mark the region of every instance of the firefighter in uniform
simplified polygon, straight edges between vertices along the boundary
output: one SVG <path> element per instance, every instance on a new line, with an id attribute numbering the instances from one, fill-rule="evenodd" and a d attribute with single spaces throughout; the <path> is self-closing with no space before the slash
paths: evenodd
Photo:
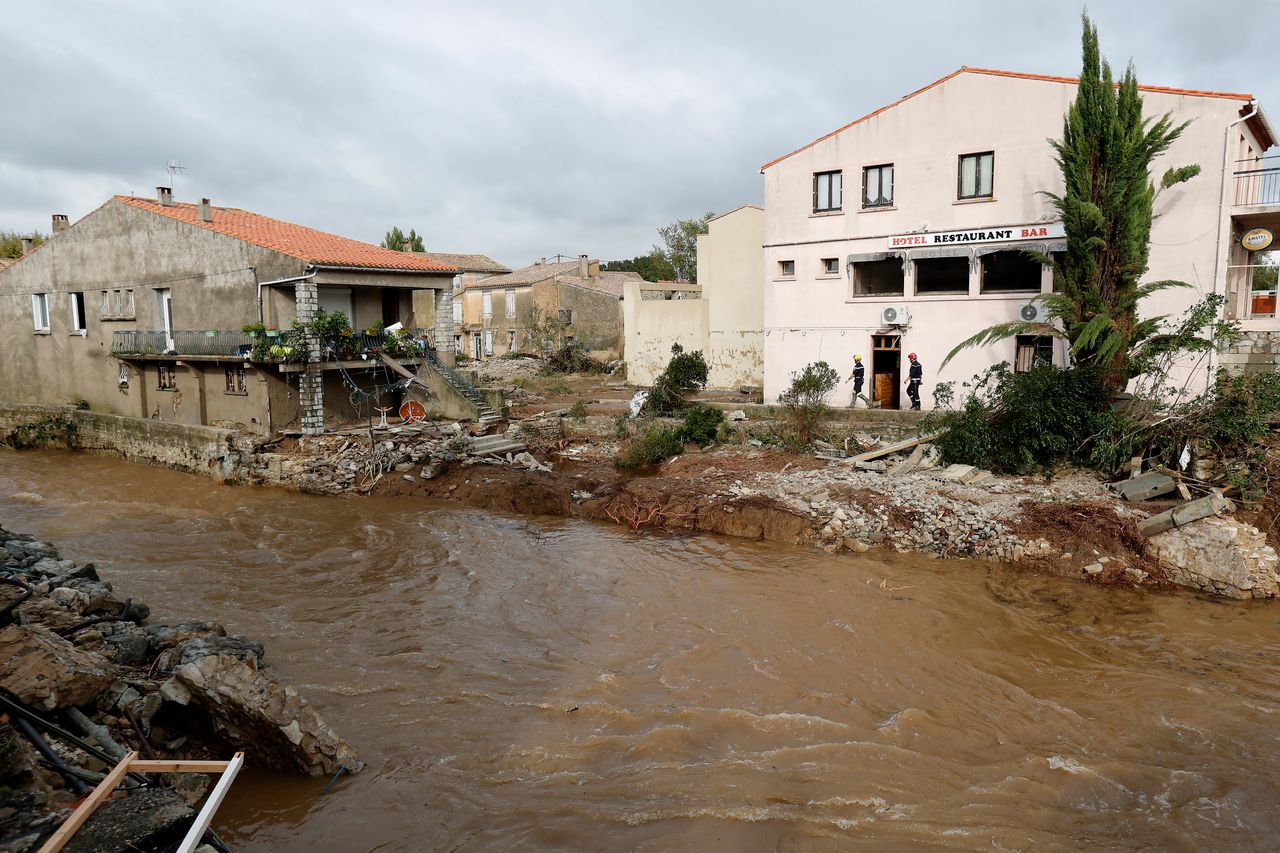
<path id="1" fill-rule="evenodd" d="M 858 399 L 861 398 L 867 405 L 870 408 L 874 406 L 871 400 L 862 393 L 865 377 L 865 368 L 862 362 L 862 358 L 860 354 L 855 354 L 853 370 L 849 378 L 853 381 L 853 392 L 851 397 L 850 408 L 854 408 Z"/>
<path id="2" fill-rule="evenodd" d="M 918 362 L 916 353 L 912 352 L 907 355 L 910 363 L 907 390 L 907 394 L 911 401 L 910 410 L 921 410 L 919 388 L 922 383 L 923 373 L 922 365 Z"/>

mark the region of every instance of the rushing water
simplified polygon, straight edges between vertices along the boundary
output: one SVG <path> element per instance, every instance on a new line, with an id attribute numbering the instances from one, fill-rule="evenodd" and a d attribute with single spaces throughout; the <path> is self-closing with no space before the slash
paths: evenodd
<path id="1" fill-rule="evenodd" d="M 206 480 L 93 456 L 35 453 L 0 456 L 0 524 L 53 540 L 72 559 L 97 561 L 102 575 L 153 606 L 157 620 L 212 619 L 267 643 L 268 659 L 354 744 L 370 767 L 321 796 L 325 781 L 246 771 L 214 824 L 240 850 L 685 850 L 968 849 L 1269 850 L 1280 846 L 1280 608 L 1093 587 L 980 564 L 886 555 L 844 556 L 707 537 L 637 536 L 595 523 L 502 516 L 428 501 L 318 498 L 275 491 L 217 486 Z"/>

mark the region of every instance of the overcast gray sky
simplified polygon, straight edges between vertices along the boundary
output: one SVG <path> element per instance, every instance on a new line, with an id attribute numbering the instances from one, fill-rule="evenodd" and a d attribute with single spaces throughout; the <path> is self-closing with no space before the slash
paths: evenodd
<path id="1" fill-rule="evenodd" d="M 210 195 L 216 204 L 240 207 L 376 243 L 393 223 L 422 232 L 430 250 L 486 253 L 513 266 L 558 253 L 620 258 L 647 252 L 661 223 L 763 200 L 759 165 L 964 65 L 1070 75 L 1078 73 L 1079 5 L 1041 2 L 664 2 L 497 2 L 445 3 L 304 2 L 7 2 L 6 25 L 0 33 L 0 77 L 8 90 L 0 131 L 0 229 L 48 231 L 51 212 L 81 217 L 115 193 L 152 194 L 171 158 L 187 165 L 175 188 L 180 201 Z M 1105 55 L 1117 66 L 1134 59 L 1141 83 L 1252 92 L 1267 106 L 1276 89 L 1274 17 L 1249 6 L 1173 0 L 1157 4 L 1093 1 Z"/>

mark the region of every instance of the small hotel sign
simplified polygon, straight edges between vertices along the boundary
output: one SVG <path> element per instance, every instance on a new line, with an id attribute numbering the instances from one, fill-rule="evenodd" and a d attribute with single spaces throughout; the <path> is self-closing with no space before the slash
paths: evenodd
<path id="1" fill-rule="evenodd" d="M 1055 223 L 942 232 L 909 234 L 887 237 L 887 246 L 891 249 L 897 249 L 915 247 L 932 247 L 1012 241 L 1046 239 L 1059 239 L 1065 237 L 1065 229 L 1061 223 Z"/>

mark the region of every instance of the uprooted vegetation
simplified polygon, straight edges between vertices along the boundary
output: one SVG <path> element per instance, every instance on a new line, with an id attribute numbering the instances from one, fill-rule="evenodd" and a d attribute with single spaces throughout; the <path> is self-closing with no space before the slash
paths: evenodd
<path id="1" fill-rule="evenodd" d="M 677 343 L 672 345 L 672 356 L 666 368 L 654 380 L 644 404 L 644 412 L 651 415 L 672 415 L 680 412 L 686 407 L 691 396 L 705 387 L 708 379 L 708 367 L 701 351 L 685 352 L 682 346 Z"/>

